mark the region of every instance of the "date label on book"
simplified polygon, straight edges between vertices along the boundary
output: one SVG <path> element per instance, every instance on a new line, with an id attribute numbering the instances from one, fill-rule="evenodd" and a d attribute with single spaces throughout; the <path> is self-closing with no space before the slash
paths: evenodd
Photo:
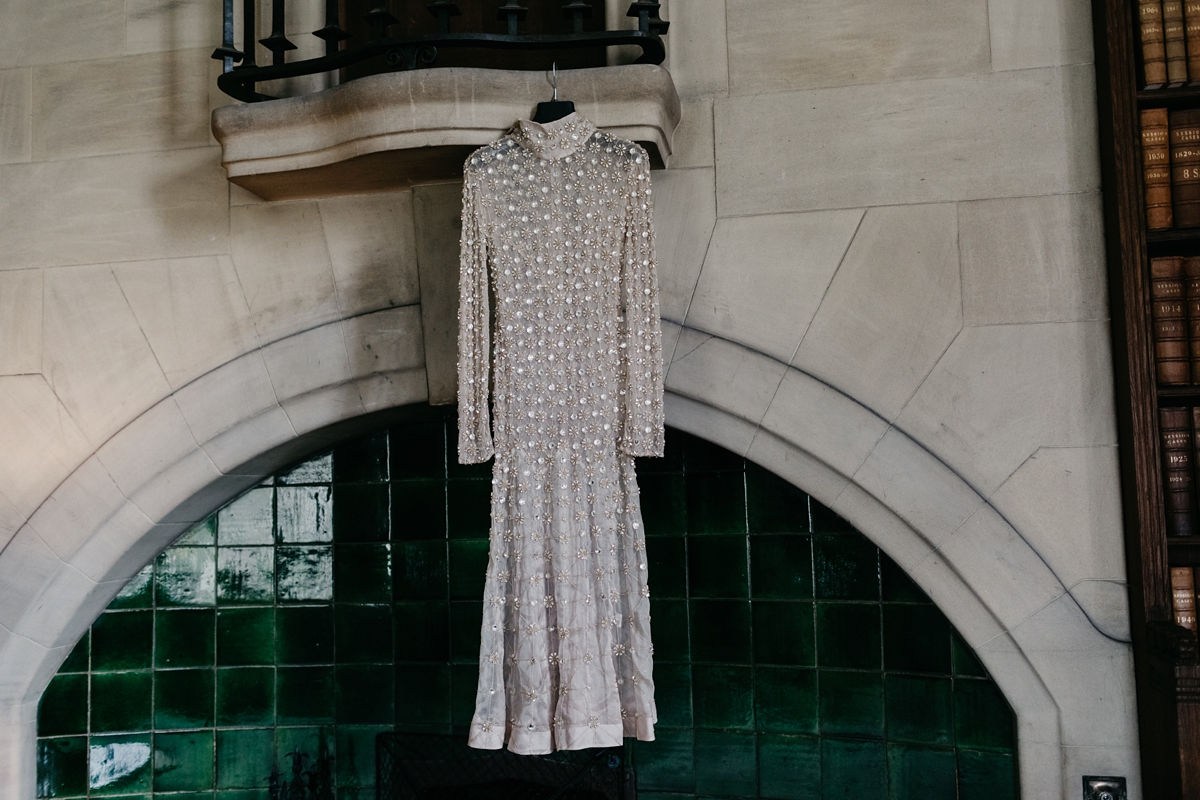
<path id="1" fill-rule="evenodd" d="M 1126 778 L 1120 777 L 1083 776 L 1083 800 L 1127 800 Z"/>

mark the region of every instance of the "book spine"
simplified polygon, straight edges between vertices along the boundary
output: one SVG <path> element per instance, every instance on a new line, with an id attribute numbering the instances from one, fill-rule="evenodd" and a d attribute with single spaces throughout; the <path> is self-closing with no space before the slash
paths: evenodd
<path id="1" fill-rule="evenodd" d="M 1184 269 L 1186 308 L 1188 324 L 1189 356 L 1191 364 L 1191 376 L 1193 384 L 1200 383 L 1200 256 L 1184 258 Z"/>
<path id="2" fill-rule="evenodd" d="M 1192 410 L 1185 408 L 1161 408 L 1160 413 L 1160 438 L 1163 452 L 1164 472 L 1164 500 L 1167 536 L 1194 536 L 1195 528 L 1193 462 Z"/>
<path id="3" fill-rule="evenodd" d="M 1197 631 L 1196 603 L 1193 568 L 1189 567 L 1171 567 L 1170 576 L 1172 591 L 1172 601 L 1175 624 L 1195 632 Z"/>
<path id="4" fill-rule="evenodd" d="M 1194 83 L 1200 81 L 1200 0 L 1184 0 L 1185 33 L 1189 80 Z"/>
<path id="5" fill-rule="evenodd" d="M 1168 85 L 1175 87 L 1184 85 L 1188 82 L 1184 10 L 1183 5 L 1184 0 L 1162 0 L 1162 20 Z"/>
<path id="6" fill-rule="evenodd" d="M 1200 227 L 1200 110 L 1185 110 L 1169 113 L 1169 128 L 1171 179 L 1171 191 L 1173 207 L 1173 221 L 1176 228 Z"/>
<path id="7" fill-rule="evenodd" d="M 1152 230 L 1170 229 L 1173 224 L 1171 193 L 1170 149 L 1168 131 L 1168 114 L 1165 108 L 1145 109 L 1140 112 L 1147 227 Z"/>
<path id="8" fill-rule="evenodd" d="M 1139 10 L 1145 83 L 1147 88 L 1159 88 L 1167 82 L 1164 35 L 1162 21 L 1162 0 L 1139 0 Z"/>
<path id="9" fill-rule="evenodd" d="M 1163 385 L 1186 385 L 1190 383 L 1190 363 L 1185 286 L 1183 276 L 1183 257 L 1165 257 L 1151 260 L 1151 277 L 1150 290 L 1157 382 Z"/>

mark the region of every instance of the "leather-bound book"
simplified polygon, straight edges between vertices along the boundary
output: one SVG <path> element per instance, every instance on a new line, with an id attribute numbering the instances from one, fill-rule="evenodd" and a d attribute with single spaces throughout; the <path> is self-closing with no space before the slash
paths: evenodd
<path id="1" fill-rule="evenodd" d="M 1172 601 L 1175 624 L 1195 632 L 1197 632 L 1196 601 L 1193 569 L 1189 567 L 1171 567 L 1170 576 L 1172 592 Z"/>
<path id="2" fill-rule="evenodd" d="M 1147 226 L 1152 230 L 1170 229 L 1173 224 L 1171 190 L 1170 151 L 1168 133 L 1168 114 L 1165 108 L 1143 109 L 1140 114 Z"/>
<path id="3" fill-rule="evenodd" d="M 1186 310 L 1188 322 L 1189 354 L 1191 365 L 1191 379 L 1193 384 L 1200 384 L 1200 256 L 1184 258 L 1184 269 Z"/>
<path id="4" fill-rule="evenodd" d="M 1200 108 L 1169 112 L 1169 129 L 1171 176 L 1171 188 L 1174 228 L 1200 227 Z"/>
<path id="5" fill-rule="evenodd" d="M 1186 297 L 1183 270 L 1183 257 L 1173 256 L 1152 259 L 1150 265 L 1151 279 L 1150 288 L 1156 371 L 1157 382 L 1161 385 L 1186 385 L 1190 383 L 1190 362 Z"/>
<path id="6" fill-rule="evenodd" d="M 1166 530 L 1168 536 L 1190 536 L 1195 534 L 1196 526 L 1193 460 L 1192 412 L 1187 408 L 1161 408 L 1159 413 L 1160 419 L 1160 439 L 1163 456 L 1163 475 Z"/>
<path id="7" fill-rule="evenodd" d="M 1184 0 L 1185 32 L 1189 80 L 1193 83 L 1200 82 L 1200 0 Z"/>
<path id="8" fill-rule="evenodd" d="M 1184 0 L 1162 0 L 1162 20 L 1168 85 L 1173 87 L 1182 86 L 1188 82 L 1184 10 L 1183 5 Z"/>
<path id="9" fill-rule="evenodd" d="M 1165 55 L 1165 45 L 1162 20 L 1162 0 L 1139 0 L 1139 9 L 1145 88 L 1159 88 L 1167 82 L 1167 75 Z"/>

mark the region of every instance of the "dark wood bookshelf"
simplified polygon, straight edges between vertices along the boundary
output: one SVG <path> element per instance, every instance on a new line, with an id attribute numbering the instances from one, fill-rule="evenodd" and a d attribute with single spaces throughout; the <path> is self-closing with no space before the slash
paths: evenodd
<path id="1" fill-rule="evenodd" d="M 1195 800 L 1200 797 L 1200 664 L 1196 636 L 1173 623 L 1169 570 L 1170 566 L 1200 566 L 1200 536 L 1167 538 L 1158 419 L 1160 407 L 1200 406 L 1200 386 L 1156 386 L 1150 309 L 1149 258 L 1170 255 L 1200 255 L 1200 229 L 1146 230 L 1139 111 L 1151 108 L 1183 109 L 1200 108 L 1200 85 L 1144 90 L 1137 0 L 1092 0 L 1113 351 L 1132 636 L 1136 675 L 1143 796 L 1157 800 Z"/>

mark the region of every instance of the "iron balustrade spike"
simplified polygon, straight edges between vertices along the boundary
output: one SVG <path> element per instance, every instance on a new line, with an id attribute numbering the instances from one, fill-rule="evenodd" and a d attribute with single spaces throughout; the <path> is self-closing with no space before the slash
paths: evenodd
<path id="1" fill-rule="evenodd" d="M 582 0 L 573 0 L 563 5 L 564 17 L 572 17 L 573 31 L 577 33 L 583 32 L 584 22 L 585 16 L 590 18 L 592 10 L 591 4 Z"/>
<path id="2" fill-rule="evenodd" d="M 558 34 L 519 34 L 516 29 L 528 11 L 516 0 L 508 0 L 498 10 L 498 19 L 508 19 L 508 33 L 449 32 L 449 17 L 459 15 L 458 6 L 449 0 L 436 0 L 426 6 L 439 20 L 439 33 L 387 37 L 387 28 L 399 22 L 387 9 L 385 0 L 378 0 L 364 17 L 372 31 L 367 40 L 353 40 L 337 23 L 337 0 L 326 0 L 326 26 L 312 34 L 326 41 L 326 55 L 286 62 L 282 53 L 296 47 L 284 37 L 283 0 L 274 0 L 272 35 L 260 42 L 276 55 L 271 66 L 258 66 L 255 51 L 255 1 L 244 2 L 242 40 L 248 43 L 243 53 L 233 48 L 232 30 L 224 27 L 225 19 L 232 20 L 234 0 L 224 0 L 223 43 L 211 56 L 223 62 L 223 72 L 217 79 L 218 87 L 229 96 L 248 103 L 276 99 L 255 90 L 258 83 L 334 71 L 382 56 L 392 68 L 409 70 L 435 65 L 440 49 L 470 48 L 475 49 L 530 51 L 638 46 L 642 53 L 635 63 L 662 64 L 666 54 L 662 38 L 670 23 L 659 18 L 660 3 L 655 0 L 637 0 L 631 4 L 627 16 L 639 18 L 638 30 L 582 31 L 582 19 L 591 9 L 591 3 L 575 0 L 564 4 L 564 14 L 575 16 L 574 32 Z"/>
<path id="3" fill-rule="evenodd" d="M 498 9 L 497 15 L 497 19 L 504 21 L 507 17 L 507 31 L 509 36 L 518 36 L 518 23 L 525 20 L 527 15 L 528 9 L 522 6 L 515 0 L 507 0 L 506 4 Z"/>

